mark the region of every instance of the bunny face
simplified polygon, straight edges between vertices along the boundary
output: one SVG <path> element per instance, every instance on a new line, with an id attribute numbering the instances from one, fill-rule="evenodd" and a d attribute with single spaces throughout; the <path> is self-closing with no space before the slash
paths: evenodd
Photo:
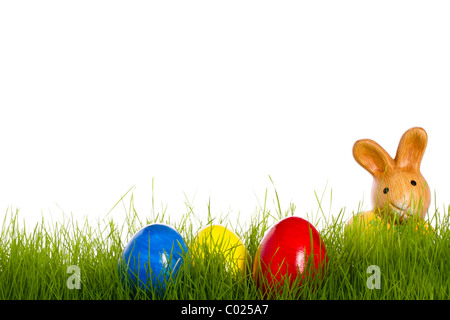
<path id="1" fill-rule="evenodd" d="M 379 179 L 375 178 L 372 188 L 372 203 L 374 206 L 374 211 L 384 216 L 388 216 L 392 218 L 398 218 L 398 220 L 403 221 L 414 215 L 418 215 L 420 218 L 424 218 L 430 204 L 430 190 L 424 178 L 420 173 L 396 169 L 386 170 L 386 174 Z"/>
<path id="2" fill-rule="evenodd" d="M 367 139 L 357 141 L 354 145 L 353 150 L 353 154 L 356 161 L 374 177 L 372 189 L 372 202 L 374 206 L 374 211 L 384 217 L 396 218 L 400 221 L 404 221 L 413 216 L 424 217 L 429 207 L 431 200 L 431 195 L 429 187 L 426 181 L 420 171 L 420 164 L 427 145 L 427 133 L 421 128 L 412 128 L 403 134 L 398 147 L 396 156 L 393 160 L 388 153 L 379 145 L 374 141 Z"/>

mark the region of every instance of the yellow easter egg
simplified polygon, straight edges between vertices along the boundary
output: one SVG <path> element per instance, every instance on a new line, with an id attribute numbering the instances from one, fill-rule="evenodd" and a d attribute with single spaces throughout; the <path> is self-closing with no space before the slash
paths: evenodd
<path id="1" fill-rule="evenodd" d="M 383 226 L 385 225 L 389 230 L 390 224 L 382 219 L 381 217 L 377 215 L 372 211 L 366 211 L 349 219 L 346 226 L 346 229 L 356 227 L 360 230 L 373 231 L 377 231 L 379 227 Z"/>
<path id="2" fill-rule="evenodd" d="M 227 270 L 234 271 L 238 273 L 245 273 L 249 262 L 249 254 L 244 245 L 237 235 L 228 229 L 220 225 L 211 225 L 213 226 L 208 226 L 199 231 L 192 244 L 191 251 L 203 258 L 208 255 L 214 255 L 218 254 L 224 257 L 225 263 L 225 267 Z"/>

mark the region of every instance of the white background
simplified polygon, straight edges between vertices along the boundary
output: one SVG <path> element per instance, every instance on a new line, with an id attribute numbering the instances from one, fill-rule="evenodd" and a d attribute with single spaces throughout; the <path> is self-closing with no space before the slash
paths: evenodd
<path id="1" fill-rule="evenodd" d="M 314 192 L 325 193 L 324 207 L 327 214 L 336 215 L 344 206 L 348 217 L 363 200 L 363 209 L 370 209 L 371 176 L 354 161 L 351 150 L 354 142 L 362 138 L 375 139 L 394 157 L 400 136 L 410 127 L 420 126 L 428 130 L 429 142 L 422 165 L 422 171 L 430 186 L 439 208 L 450 203 L 449 169 L 450 43 L 450 3 L 445 1 L 99 1 L 4 1 L 0 3 L 0 216 L 10 208 L 19 208 L 23 219 L 34 219 L 50 213 L 55 220 L 64 212 L 79 217 L 104 216 L 129 188 L 135 185 L 134 193 L 136 210 L 142 218 L 150 215 L 153 177 L 155 182 L 155 210 L 167 205 L 167 214 L 174 220 L 186 211 L 186 197 L 199 215 L 206 215 L 209 199 L 213 216 L 230 213 L 230 220 L 239 213 L 244 219 L 254 213 L 268 188 L 269 206 L 274 211 L 272 177 L 284 211 L 293 202 L 299 217 L 318 210 Z M 120 208 L 115 211 L 119 218 L 125 211 Z"/>

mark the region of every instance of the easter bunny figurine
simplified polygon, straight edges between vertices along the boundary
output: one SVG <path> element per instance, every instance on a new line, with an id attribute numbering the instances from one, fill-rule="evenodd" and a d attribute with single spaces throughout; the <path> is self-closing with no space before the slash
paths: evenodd
<path id="1" fill-rule="evenodd" d="M 387 221 L 403 222 L 412 217 L 423 219 L 429 207 L 431 200 L 430 188 L 422 175 L 420 171 L 420 166 L 427 144 L 427 134 L 425 130 L 418 127 L 410 129 L 404 133 L 399 143 L 396 155 L 394 159 L 378 144 L 375 141 L 367 139 L 359 140 L 354 144 L 353 151 L 353 155 L 356 161 L 373 176 L 372 197 L 373 211 L 362 212 L 365 219 L 371 220 L 375 217 L 379 219 L 391 219 Z"/>

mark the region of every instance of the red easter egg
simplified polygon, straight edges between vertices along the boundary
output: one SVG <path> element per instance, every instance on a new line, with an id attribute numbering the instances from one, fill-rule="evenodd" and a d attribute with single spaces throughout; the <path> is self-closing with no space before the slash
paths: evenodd
<path id="1" fill-rule="evenodd" d="M 291 287 L 298 276 L 302 278 L 295 283 L 300 284 L 302 279 L 312 270 L 312 278 L 321 271 L 327 260 L 325 246 L 321 238 L 319 233 L 313 225 L 306 220 L 299 217 L 289 217 L 280 221 L 271 228 L 265 235 L 255 256 L 253 267 L 253 277 L 257 284 L 263 291 L 266 297 L 269 290 L 281 290 L 280 286 L 284 284 L 286 277 L 289 277 Z"/>

